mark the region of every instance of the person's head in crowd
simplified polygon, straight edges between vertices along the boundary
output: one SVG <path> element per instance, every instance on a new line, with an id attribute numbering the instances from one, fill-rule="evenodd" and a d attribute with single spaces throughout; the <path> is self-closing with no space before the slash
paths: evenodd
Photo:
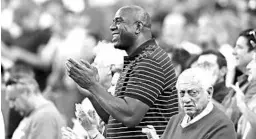
<path id="1" fill-rule="evenodd" d="M 217 38 L 216 25 L 211 22 L 213 22 L 210 16 L 208 15 L 204 15 L 206 16 L 202 16 L 198 21 L 199 27 L 198 25 L 197 40 L 197 44 L 203 49 L 201 50 L 214 49 L 218 49 L 219 45 L 217 41 Z"/>
<path id="2" fill-rule="evenodd" d="M 213 86 L 212 88 L 211 83 L 209 80 L 210 76 L 208 75 L 206 71 L 200 68 L 190 68 L 183 71 L 178 78 L 176 85 L 177 90 L 181 107 L 188 116 L 192 119 L 203 111 L 207 105 L 211 100 L 213 92 Z"/>
<path id="3" fill-rule="evenodd" d="M 171 45 L 177 45 L 181 43 L 183 39 L 184 33 L 184 28 L 187 22 L 185 16 L 179 13 L 170 13 L 165 17 L 162 30 L 163 36 L 164 41 L 168 44 Z"/>
<path id="4" fill-rule="evenodd" d="M 46 12 L 47 12 L 55 18 L 58 19 L 62 17 L 64 8 L 62 3 L 60 2 L 62 1 L 45 1 L 47 2 L 43 3 L 43 7 L 44 7 Z"/>
<path id="5" fill-rule="evenodd" d="M 116 48 L 127 51 L 128 55 L 131 51 L 133 51 L 134 47 L 135 47 L 152 38 L 151 29 L 151 20 L 149 14 L 142 8 L 138 6 L 126 6 L 121 8 L 116 12 L 116 13 L 112 23 L 110 27 L 110 29 L 112 33 L 112 41 L 114 44 L 115 48 Z"/>
<path id="6" fill-rule="evenodd" d="M 9 103 L 9 107 L 14 109 L 24 116 L 27 116 L 36 108 L 34 107 L 37 100 L 36 101 L 35 96 L 40 95 L 41 95 L 38 84 L 34 78 L 27 76 L 14 76 L 12 77 L 6 81 L 6 99 Z"/>
<path id="7" fill-rule="evenodd" d="M 251 60 L 252 60 L 253 50 L 255 47 L 256 40 L 255 35 L 255 30 L 251 29 L 247 29 L 247 30 L 242 31 L 239 35 L 238 39 L 237 39 L 233 54 L 235 57 L 237 64 L 237 68 L 241 70 L 244 73 L 246 73 L 246 67 Z"/>
<path id="8" fill-rule="evenodd" d="M 38 24 L 40 16 L 41 10 L 40 12 L 40 8 L 33 2 L 31 1 L 27 1 L 22 4 L 18 8 L 14 10 L 14 22 L 18 24 L 23 30 L 27 30 L 31 31 L 38 29 Z"/>
<path id="9" fill-rule="evenodd" d="M 185 69 L 186 65 L 185 65 L 187 60 L 189 59 L 191 55 L 189 55 L 191 54 L 184 49 L 182 48 L 174 48 L 172 52 L 170 53 L 169 53 L 174 65 L 175 69 L 176 75 L 178 75 Z"/>
<path id="10" fill-rule="evenodd" d="M 212 81 L 212 85 L 216 84 L 217 83 L 224 82 L 225 80 L 225 76 L 227 72 L 227 62 L 225 57 L 219 51 L 213 50 L 206 50 L 199 55 L 196 66 L 198 66 L 204 68 L 212 73 L 213 78 Z"/>
<path id="11" fill-rule="evenodd" d="M 198 57 L 201 56 L 197 54 L 195 55 L 191 55 L 189 59 L 186 61 L 185 65 L 185 69 L 192 68 L 190 67 L 195 67 L 197 64 Z"/>

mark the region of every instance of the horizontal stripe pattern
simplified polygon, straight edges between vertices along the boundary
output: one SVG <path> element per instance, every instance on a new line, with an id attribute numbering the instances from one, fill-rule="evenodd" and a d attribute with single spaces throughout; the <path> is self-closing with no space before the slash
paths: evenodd
<path id="1" fill-rule="evenodd" d="M 174 87 L 176 83 L 176 76 L 171 61 L 166 52 L 154 43 L 149 44 L 140 54 L 133 59 L 125 59 L 123 71 L 117 83 L 116 88 L 115 95 L 120 98 L 131 97 L 139 100 L 147 104 L 150 108 L 142 120 L 137 126 L 133 128 L 129 128 L 125 127 L 122 123 L 110 116 L 107 126 L 107 139 L 127 139 L 131 138 L 142 139 L 147 139 L 146 135 L 141 132 L 142 128 L 148 125 L 153 125 L 160 136 L 163 133 L 165 128 L 169 121 L 170 117 L 178 113 L 178 99 L 177 92 Z"/>

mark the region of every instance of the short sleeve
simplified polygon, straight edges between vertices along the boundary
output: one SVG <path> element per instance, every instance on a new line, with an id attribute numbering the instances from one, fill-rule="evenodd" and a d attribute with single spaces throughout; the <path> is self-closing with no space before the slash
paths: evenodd
<path id="1" fill-rule="evenodd" d="M 137 63 L 133 70 L 130 74 L 129 81 L 127 82 L 127 86 L 125 94 L 125 96 L 131 97 L 139 100 L 143 102 L 149 106 L 152 106 L 159 95 L 162 92 L 164 84 L 164 80 L 165 80 L 162 68 L 161 68 L 157 62 L 151 59 L 145 58 L 144 58 L 139 62 Z"/>

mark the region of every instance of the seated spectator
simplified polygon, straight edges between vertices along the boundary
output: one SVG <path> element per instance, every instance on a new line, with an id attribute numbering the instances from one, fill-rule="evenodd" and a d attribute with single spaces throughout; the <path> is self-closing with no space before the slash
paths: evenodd
<path id="1" fill-rule="evenodd" d="M 248 64 L 252 59 L 253 51 L 253 47 L 251 43 L 250 43 L 251 41 L 256 42 L 255 38 L 249 33 L 253 31 L 253 29 L 248 29 L 244 31 L 243 31 L 240 33 L 238 38 L 237 39 L 233 54 L 235 58 L 236 62 L 236 71 L 234 77 L 234 79 L 232 83 L 240 82 L 241 83 L 247 80 L 247 78 L 243 78 L 242 76 L 245 76 L 246 72 L 246 67 Z M 241 85 L 240 86 L 241 88 Z"/>
<path id="2" fill-rule="evenodd" d="M 235 139 L 236 135 L 234 127 L 232 123 L 224 113 L 211 103 L 211 100 L 213 92 L 213 87 L 211 87 L 211 83 L 208 79 L 209 75 L 205 71 L 200 68 L 192 68 L 184 71 L 178 78 L 176 86 L 178 93 L 180 101 L 179 101 L 183 111 L 177 115 L 173 116 L 170 120 L 166 128 L 164 134 L 160 137 L 163 139 L 170 139 L 168 138 L 177 139 L 197 139 L 201 138 L 214 139 Z"/>
<path id="3" fill-rule="evenodd" d="M 122 51 L 113 47 L 113 44 L 109 43 L 103 41 L 98 43 L 94 50 L 95 56 L 92 65 L 94 65 L 98 72 L 98 81 L 107 91 L 113 95 L 114 95 L 115 87 L 117 81 L 119 77 L 122 70 L 123 64 L 123 56 L 126 55 L 124 51 Z M 88 134 L 83 127 L 81 128 L 80 124 L 75 124 L 73 128 L 72 127 L 72 131 L 76 137 L 81 138 L 82 138 L 88 135 Z M 88 98 L 87 98 L 85 99 L 84 99 L 81 106 L 85 112 L 91 111 L 95 111 L 94 107 L 93 106 Z M 98 124 L 97 123 L 98 127 L 100 125 L 101 126 L 100 131 L 104 130 L 105 124 L 99 117 L 96 113 L 99 120 L 96 121 L 102 121 L 101 123 L 97 122 Z M 78 86 L 80 93 L 85 95 L 89 92 L 88 91 Z M 76 122 L 74 123 L 80 123 L 75 120 Z M 67 129 L 69 128 L 64 128 Z"/>
<path id="4" fill-rule="evenodd" d="M 236 59 L 237 63 L 237 70 L 241 70 L 239 71 L 242 72 L 242 75 L 238 77 L 239 76 L 235 76 L 234 83 L 238 82 L 239 86 L 244 94 L 245 94 L 245 98 L 244 100 L 246 104 L 247 104 L 250 99 L 252 98 L 253 94 L 255 94 L 256 90 L 255 85 L 253 82 L 248 82 L 248 76 L 246 73 L 246 67 L 252 59 L 253 53 L 254 45 L 256 42 L 256 40 L 252 32 L 256 33 L 253 29 L 249 29 L 242 32 L 241 33 L 238 38 L 236 44 L 234 51 L 234 55 Z M 237 127 L 237 123 L 239 118 L 240 118 L 241 114 L 236 104 L 235 91 L 232 91 L 227 94 L 222 103 L 226 109 L 226 113 L 231 120 L 232 120 L 236 127 Z M 234 73 L 237 75 L 238 71 Z"/>
<path id="5" fill-rule="evenodd" d="M 54 104 L 44 98 L 41 93 L 38 84 L 33 77 L 25 76 L 12 76 L 6 83 L 6 100 L 9 102 L 9 106 L 17 110 L 22 115 L 25 117 L 20 123 L 13 135 L 13 139 L 52 139 L 59 139 L 61 136 L 61 131 L 60 133 L 61 128 L 64 124 L 62 117 L 54 105 Z"/>
<path id="6" fill-rule="evenodd" d="M 245 95 L 241 89 L 240 89 L 238 84 L 235 85 L 237 86 L 232 86 L 233 88 L 236 92 L 235 98 L 237 103 L 236 103 L 238 108 L 242 114 L 238 122 L 238 131 L 237 129 L 239 139 L 255 139 L 256 135 L 256 50 L 253 57 L 253 60 L 249 63 L 247 67 L 249 72 L 249 78 L 248 76 L 249 83 L 253 84 L 254 88 L 254 93 L 252 94 L 250 94 L 250 99 L 245 104 Z M 256 43 L 250 42 L 253 44 L 255 51 L 256 49 Z"/>
<path id="7" fill-rule="evenodd" d="M 4 112 L 6 116 L 5 123 L 6 121 L 6 138 L 11 139 L 14 132 L 18 126 L 20 122 L 24 117 L 17 111 L 16 112 L 15 108 L 10 107 L 9 109 L 8 105 L 8 101 L 6 99 L 5 102 L 7 107 Z M 19 76 L 28 76 L 34 79 L 35 75 L 32 68 L 23 64 L 16 64 L 11 67 L 11 68 L 6 70 L 5 77 L 4 77 L 7 81 L 10 77 Z M 4 98 L 6 95 L 6 89 L 5 89 L 1 92 Z M 5 87 L 5 84 L 4 85 Z"/>
<path id="8" fill-rule="evenodd" d="M 76 107 L 76 116 L 79 121 L 84 129 L 87 131 L 89 138 L 94 139 L 105 139 L 105 137 L 100 133 L 101 129 L 101 127 L 99 127 L 99 120 L 97 114 L 95 110 L 90 110 L 88 111 L 84 110 L 84 109 L 81 104 L 77 104 Z M 75 132 L 71 129 L 67 127 L 63 127 L 65 128 L 62 128 L 62 139 L 79 139 Z"/>
<path id="9" fill-rule="evenodd" d="M 217 101 L 219 103 L 221 103 L 226 95 L 227 95 L 230 89 L 227 87 L 226 86 L 225 82 L 225 78 L 227 71 L 227 62 L 225 58 L 220 52 L 212 50 L 207 50 L 200 54 L 199 58 L 198 56 L 197 64 L 198 66 L 202 66 L 205 68 L 206 68 L 212 72 L 213 76 L 212 84 L 213 86 L 214 91 L 213 94 L 213 99 Z"/>

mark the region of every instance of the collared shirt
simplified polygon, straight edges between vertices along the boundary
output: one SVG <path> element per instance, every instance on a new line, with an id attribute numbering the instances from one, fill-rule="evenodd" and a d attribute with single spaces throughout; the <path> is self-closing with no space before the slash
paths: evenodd
<path id="1" fill-rule="evenodd" d="M 183 119 L 181 123 L 181 127 L 184 128 L 198 121 L 203 118 L 203 117 L 207 115 L 213 110 L 213 106 L 212 102 L 209 102 L 204 110 L 199 114 L 191 120 L 190 121 L 190 116 L 189 116 L 186 114 Z"/>
<path id="2" fill-rule="evenodd" d="M 110 116 L 107 126 L 107 139 L 130 139 L 134 138 L 147 139 L 146 134 L 142 133 L 141 130 L 148 125 L 153 125 L 156 130 L 158 135 L 162 134 L 171 116 L 172 116 L 178 113 L 178 99 L 177 92 L 174 87 L 176 83 L 176 76 L 170 59 L 165 51 L 157 45 L 154 39 L 150 39 L 137 48 L 135 51 L 124 59 L 124 65 L 123 70 L 117 83 L 114 96 L 121 98 L 130 97 L 139 100 L 144 103 L 150 107 L 149 109 L 139 124 L 133 128 L 129 128 L 125 127 L 122 123 Z"/>

